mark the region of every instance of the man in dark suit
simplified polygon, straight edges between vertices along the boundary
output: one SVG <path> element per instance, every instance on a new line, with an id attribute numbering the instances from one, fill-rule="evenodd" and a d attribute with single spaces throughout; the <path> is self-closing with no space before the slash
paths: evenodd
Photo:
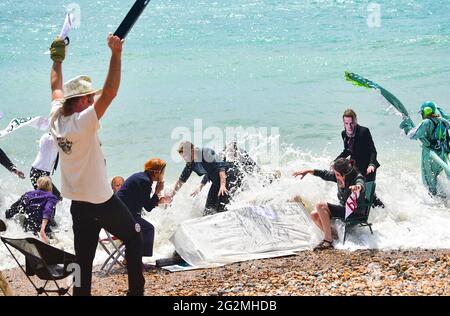
<path id="1" fill-rule="evenodd" d="M 342 131 L 342 137 L 344 144 L 344 151 L 335 159 L 342 158 L 350 158 L 355 161 L 355 164 L 358 169 L 365 177 L 367 182 L 375 181 L 376 177 L 376 171 L 380 165 L 377 159 L 377 152 L 370 132 L 368 128 L 358 125 L 356 113 L 351 109 L 347 109 L 343 115 L 344 131 Z M 379 206 L 385 208 L 383 203 L 375 194 L 374 206 Z"/>

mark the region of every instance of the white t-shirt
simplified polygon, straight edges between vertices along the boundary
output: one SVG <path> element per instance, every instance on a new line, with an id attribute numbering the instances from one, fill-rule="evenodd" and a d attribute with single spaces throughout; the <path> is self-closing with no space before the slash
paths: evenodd
<path id="1" fill-rule="evenodd" d="M 99 122 L 94 107 L 91 106 L 79 113 L 75 113 L 69 116 L 62 116 L 62 100 L 56 100 L 52 102 L 52 108 L 50 116 L 50 130 L 57 143 L 59 149 L 60 161 L 62 196 L 71 200 L 82 201 L 97 204 L 104 203 L 112 197 L 113 193 L 107 177 L 104 155 L 101 149 L 100 142 L 97 135 L 97 131 L 100 127 Z"/>
<path id="2" fill-rule="evenodd" d="M 56 159 L 58 152 L 58 148 L 55 141 L 53 137 L 50 133 L 46 133 L 40 138 L 39 145 L 39 151 L 32 165 L 33 168 L 44 171 L 48 172 L 52 172 Z"/>

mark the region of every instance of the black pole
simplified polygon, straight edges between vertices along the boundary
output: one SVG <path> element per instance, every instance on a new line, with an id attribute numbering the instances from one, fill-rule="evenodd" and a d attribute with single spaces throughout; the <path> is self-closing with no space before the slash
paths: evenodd
<path id="1" fill-rule="evenodd" d="M 132 7 L 114 34 L 115 35 L 122 39 L 126 39 L 125 38 L 140 16 L 149 2 L 151 1 L 149 0 L 137 0 Z"/>

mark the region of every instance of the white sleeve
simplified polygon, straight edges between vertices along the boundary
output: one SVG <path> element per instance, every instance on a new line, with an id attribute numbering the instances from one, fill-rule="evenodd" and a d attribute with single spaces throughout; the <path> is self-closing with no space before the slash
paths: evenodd
<path id="1" fill-rule="evenodd" d="M 51 107 L 50 116 L 52 116 L 56 114 L 56 112 L 58 112 L 62 108 L 64 101 L 64 100 L 59 99 L 61 100 L 55 100 L 51 102 Z"/>

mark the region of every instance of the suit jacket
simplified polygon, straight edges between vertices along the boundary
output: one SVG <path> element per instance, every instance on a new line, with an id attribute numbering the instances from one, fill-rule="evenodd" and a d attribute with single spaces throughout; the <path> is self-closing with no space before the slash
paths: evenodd
<path id="1" fill-rule="evenodd" d="M 355 160 L 356 166 L 361 173 L 365 174 L 367 169 L 369 165 L 373 165 L 377 169 L 380 165 L 377 159 L 377 152 L 370 132 L 368 128 L 358 125 L 357 124 L 354 139 L 353 148 L 353 152 L 350 151 L 348 142 L 349 138 L 344 130 L 342 133 L 342 137 L 344 144 L 344 151 L 335 159 L 342 158 L 347 158 L 350 156 L 351 159 Z"/>

